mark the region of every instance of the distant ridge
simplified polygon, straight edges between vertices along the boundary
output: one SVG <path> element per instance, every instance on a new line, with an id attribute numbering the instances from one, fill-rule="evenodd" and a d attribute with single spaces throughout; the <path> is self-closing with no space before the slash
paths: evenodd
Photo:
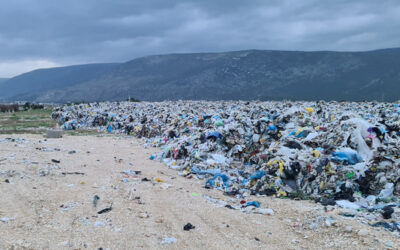
<path id="1" fill-rule="evenodd" d="M 343 52 L 321 51 L 311 52 L 289 51 L 253 50 L 216 53 L 203 53 L 156 55 L 139 58 L 124 63 L 104 64 L 92 64 L 37 70 L 20 75 L 0 83 L 0 100 L 24 100 L 42 102 L 63 102 L 123 100 L 130 96 L 141 100 L 154 101 L 187 99 L 196 100 L 279 100 L 283 99 L 302 100 L 342 100 L 359 101 L 364 100 L 395 101 L 400 99 L 400 48 L 361 52 Z"/>
<path id="2" fill-rule="evenodd" d="M 0 85 L 3 81 L 4 82 L 10 79 L 8 78 L 0 78 Z"/>

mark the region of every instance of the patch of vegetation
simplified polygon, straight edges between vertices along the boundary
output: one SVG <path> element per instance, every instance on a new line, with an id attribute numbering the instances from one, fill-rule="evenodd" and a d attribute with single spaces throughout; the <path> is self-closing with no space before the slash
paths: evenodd
<path id="1" fill-rule="evenodd" d="M 19 132 L 23 133 L 28 132 L 30 133 L 38 131 L 45 131 L 45 129 L 53 127 L 56 122 L 53 120 L 51 118 L 52 109 L 29 109 L 29 110 L 17 112 L 9 113 L 11 112 L 5 113 L 0 113 L 0 133 L 19 133 Z"/>
<path id="2" fill-rule="evenodd" d="M 32 134 L 41 134 L 45 133 L 47 129 L 52 128 L 57 122 L 51 118 L 52 108 L 45 108 L 43 109 L 31 109 L 24 111 L 14 112 L 0 113 L 0 134 L 23 134 L 27 133 Z M 64 131 L 65 135 L 77 136 L 88 135 L 97 135 L 100 133 L 96 130 L 73 130 L 69 131 Z"/>
<path id="3" fill-rule="evenodd" d="M 133 102 L 142 102 L 140 100 L 132 97 L 127 99 L 126 100 L 126 101 Z"/>
<path id="4" fill-rule="evenodd" d="M 313 200 L 313 198 L 309 195 L 301 191 L 295 191 L 297 192 L 292 192 L 288 194 L 288 198 L 294 199 L 307 200 Z"/>
<path id="5" fill-rule="evenodd" d="M 73 136 L 77 136 L 92 135 L 96 135 L 101 134 L 96 130 L 70 130 L 68 131 L 64 131 L 64 134 Z"/>
<path id="6" fill-rule="evenodd" d="M 40 104 L 33 104 L 35 103 L 26 102 L 23 106 L 23 108 L 25 111 L 33 109 L 34 110 L 40 109 L 44 109 L 44 105 Z"/>
<path id="7" fill-rule="evenodd" d="M 2 113 L 0 113 L 0 134 L 27 134 L 25 133 L 34 134 L 44 134 L 48 128 L 53 128 L 56 123 L 58 123 L 51 118 L 52 109 L 48 108 L 42 109 L 30 109 L 26 111 Z M 90 135 L 97 135 L 100 133 L 96 130 L 73 130 L 69 131 L 64 131 L 65 135 L 75 136 Z"/>
<path id="8" fill-rule="evenodd" d="M 0 104 L 0 111 L 1 113 L 10 112 L 15 112 L 19 111 L 19 105 L 17 104 Z"/>

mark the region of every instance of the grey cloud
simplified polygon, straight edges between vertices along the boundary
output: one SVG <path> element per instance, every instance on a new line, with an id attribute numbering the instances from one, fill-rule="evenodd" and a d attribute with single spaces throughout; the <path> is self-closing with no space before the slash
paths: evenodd
<path id="1" fill-rule="evenodd" d="M 179 1 L 157 0 L 138 1 L 130 0 L 72 0 L 63 2 L 51 0 L 15 0 L 3 2 L 0 6 L 0 66 L 10 61 L 15 62 L 44 61 L 60 65 L 94 62 L 109 62 L 126 61 L 136 57 L 154 54 L 181 52 L 196 52 L 242 50 L 247 49 L 314 50 L 368 50 L 389 47 L 398 47 L 400 39 L 400 2 L 393 0 L 382 1 L 368 0 L 361 1 L 329 0 L 281 0 L 263 1 L 259 0 L 249 1 L 236 0 L 202 1 Z M 0 76 L 6 74 L 0 68 Z"/>

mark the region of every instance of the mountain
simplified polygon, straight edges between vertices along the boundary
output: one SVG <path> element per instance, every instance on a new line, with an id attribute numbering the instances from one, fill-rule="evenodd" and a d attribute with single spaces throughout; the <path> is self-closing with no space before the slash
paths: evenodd
<path id="1" fill-rule="evenodd" d="M 255 50 L 215 53 L 175 54 L 150 56 L 135 59 L 126 63 L 107 65 L 101 70 L 93 70 L 89 75 L 84 65 L 78 66 L 80 73 L 69 69 L 72 67 L 41 70 L 30 72 L 4 82 L 13 89 L 4 93 L 0 86 L 0 98 L 14 100 L 21 99 L 33 101 L 48 102 L 121 100 L 132 97 L 142 100 L 153 101 L 186 99 L 199 100 L 279 100 L 283 99 L 302 100 L 347 100 L 358 101 L 363 100 L 394 101 L 400 99 L 400 48 L 360 52 L 342 52 L 320 51 L 314 52 Z"/>
<path id="2" fill-rule="evenodd" d="M 5 87 L 5 82 L 9 79 L 7 78 L 0 78 L 0 90 L 4 84 Z M 1 104 L 1 100 L 0 98 L 0 102 Z M 0 94 L 1 96 L 1 91 Z"/>
<path id="3" fill-rule="evenodd" d="M 99 75 L 106 73 L 118 65 L 115 63 L 109 63 L 105 64 L 94 64 L 78 65 L 45 69 L 40 69 L 25 73 L 6 80 L 0 83 L 0 100 L 7 100 L 12 101 L 19 100 L 36 101 L 41 98 L 45 98 L 46 94 L 51 91 L 58 90 L 62 90 L 90 80 Z"/>
<path id="4" fill-rule="evenodd" d="M 8 80 L 8 78 L 0 78 L 0 85 L 4 82 Z"/>

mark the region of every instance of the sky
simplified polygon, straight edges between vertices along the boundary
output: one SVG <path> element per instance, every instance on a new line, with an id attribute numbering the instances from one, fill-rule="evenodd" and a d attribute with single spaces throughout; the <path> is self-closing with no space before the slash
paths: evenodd
<path id="1" fill-rule="evenodd" d="M 1 0 L 0 5 L 0 77 L 11 77 L 34 69 L 88 63 L 113 62 L 124 62 L 138 57 L 157 54 L 197 52 L 217 52 L 252 49 L 279 50 L 299 50 L 306 51 L 323 50 L 346 51 L 360 51 L 384 48 L 400 47 L 400 0 L 232 0 L 190 0 L 186 1 L 154 0 L 67 0 L 63 1 L 51 0 Z"/>

